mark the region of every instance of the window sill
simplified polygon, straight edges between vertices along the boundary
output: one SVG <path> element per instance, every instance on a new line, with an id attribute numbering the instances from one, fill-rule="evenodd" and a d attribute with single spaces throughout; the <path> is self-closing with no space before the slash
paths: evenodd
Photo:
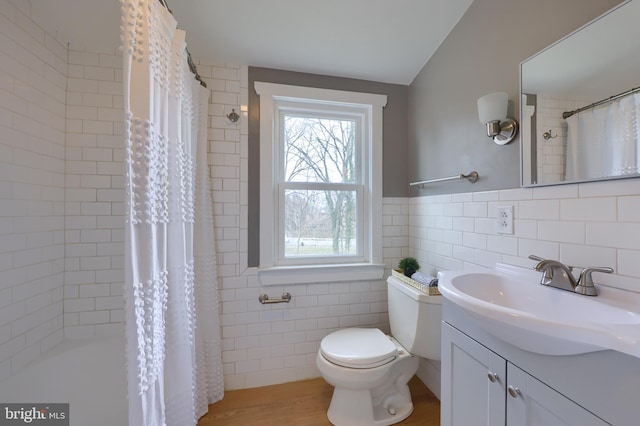
<path id="1" fill-rule="evenodd" d="M 381 264 L 362 263 L 360 264 L 344 264 L 301 266 L 287 266 L 258 269 L 258 273 L 261 282 L 264 286 L 335 282 L 378 280 L 382 278 L 384 273 L 385 265 Z"/>

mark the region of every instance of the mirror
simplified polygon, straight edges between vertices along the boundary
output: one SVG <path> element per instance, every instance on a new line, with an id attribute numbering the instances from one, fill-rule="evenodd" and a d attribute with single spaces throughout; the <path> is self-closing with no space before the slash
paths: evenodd
<path id="1" fill-rule="evenodd" d="M 522 183 L 524 187 L 635 177 L 640 176 L 640 89 L 635 93 L 631 90 L 640 86 L 640 0 L 629 0 L 520 64 Z"/>

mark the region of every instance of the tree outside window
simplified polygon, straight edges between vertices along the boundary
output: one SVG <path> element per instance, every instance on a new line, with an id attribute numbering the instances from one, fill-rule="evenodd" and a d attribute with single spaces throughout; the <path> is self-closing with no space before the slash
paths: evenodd
<path id="1" fill-rule="evenodd" d="M 348 256 L 357 254 L 357 234 L 358 192 L 361 191 L 359 169 L 358 121 L 351 118 L 337 118 L 284 113 L 283 117 L 284 203 L 284 257 L 309 256 Z"/>

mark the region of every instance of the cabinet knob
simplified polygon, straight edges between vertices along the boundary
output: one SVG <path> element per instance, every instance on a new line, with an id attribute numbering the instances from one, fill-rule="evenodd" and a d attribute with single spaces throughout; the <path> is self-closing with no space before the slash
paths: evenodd
<path id="1" fill-rule="evenodd" d="M 488 373 L 488 377 L 489 381 L 493 383 L 497 382 L 499 377 L 496 373 L 489 371 Z"/>
<path id="2" fill-rule="evenodd" d="M 520 391 L 518 388 L 511 385 L 509 385 L 507 389 L 511 397 L 515 398 L 519 396 L 520 395 Z"/>

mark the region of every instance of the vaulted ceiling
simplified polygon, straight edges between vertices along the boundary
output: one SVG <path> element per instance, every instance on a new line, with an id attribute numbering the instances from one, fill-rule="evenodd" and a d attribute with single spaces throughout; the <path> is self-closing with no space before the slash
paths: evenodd
<path id="1" fill-rule="evenodd" d="M 230 62 L 248 65 L 409 85 L 468 8 L 472 0 L 241 0 L 167 0 L 180 28 L 186 30 L 188 48 L 195 62 L 211 63 Z M 58 37 L 77 46 L 90 49 L 111 50 L 119 46 L 119 2 L 112 0 L 30 0 L 33 17 L 47 30 L 58 32 Z"/>

